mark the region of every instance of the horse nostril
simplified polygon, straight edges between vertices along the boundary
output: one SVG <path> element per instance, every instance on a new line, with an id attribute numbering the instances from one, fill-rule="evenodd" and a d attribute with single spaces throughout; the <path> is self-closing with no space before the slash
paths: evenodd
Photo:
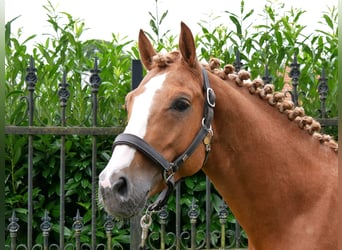
<path id="1" fill-rule="evenodd" d="M 113 187 L 114 191 L 117 191 L 120 196 L 126 197 L 128 192 L 128 188 L 127 179 L 125 177 L 121 177 L 114 183 Z"/>

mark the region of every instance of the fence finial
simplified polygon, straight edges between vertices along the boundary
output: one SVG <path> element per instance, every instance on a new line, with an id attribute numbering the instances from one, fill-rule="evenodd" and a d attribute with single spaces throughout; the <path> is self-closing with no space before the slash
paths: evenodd
<path id="1" fill-rule="evenodd" d="M 16 245 L 17 235 L 18 232 L 20 227 L 18 223 L 16 223 L 20 220 L 16 217 L 15 211 L 13 210 L 11 218 L 9 218 L 10 223 L 7 228 L 7 229 L 10 233 L 11 243 L 11 249 L 16 249 Z"/>
<path id="2" fill-rule="evenodd" d="M 27 82 L 29 92 L 30 91 L 34 91 L 37 80 L 38 79 L 36 74 L 37 70 L 35 67 L 35 65 L 34 61 L 33 56 L 30 56 L 29 68 L 28 66 L 27 69 L 27 74 L 25 78 L 26 83 Z"/>
<path id="3" fill-rule="evenodd" d="M 101 83 L 101 79 L 99 75 L 99 74 L 101 71 L 98 67 L 98 59 L 99 58 L 95 57 L 94 62 L 94 68 L 90 70 L 91 74 L 91 75 L 89 80 L 92 88 L 92 92 L 98 92 L 98 89 Z"/>
<path id="4" fill-rule="evenodd" d="M 292 81 L 292 87 L 293 87 L 291 91 L 287 91 L 286 93 L 289 93 L 291 96 L 292 102 L 296 105 L 294 106 L 298 106 L 298 100 L 299 94 L 306 94 L 302 91 L 298 93 L 298 90 L 297 90 L 299 82 L 300 72 L 300 64 L 298 64 L 297 60 L 297 56 L 298 55 L 294 54 L 293 62 L 290 65 L 291 70 L 290 71 L 289 76 L 291 77 Z"/>
<path id="5" fill-rule="evenodd" d="M 265 64 L 265 74 L 262 78 L 262 80 L 263 80 L 265 84 L 270 84 L 272 82 L 272 78 L 270 74 L 269 73 L 268 64 Z"/>
<path id="6" fill-rule="evenodd" d="M 239 50 L 237 50 L 236 55 L 236 59 L 234 63 L 233 64 L 235 68 L 235 71 L 238 72 L 239 72 L 243 65 L 243 63 L 241 61 L 240 54 Z"/>
<path id="7" fill-rule="evenodd" d="M 73 218 L 74 222 L 72 227 L 76 232 L 80 232 L 83 228 L 83 217 L 80 216 L 79 208 L 78 210 L 77 208 L 77 212 L 75 217 Z"/>
<path id="8" fill-rule="evenodd" d="M 66 82 L 66 73 L 64 70 L 63 75 L 62 81 L 59 85 L 58 96 L 59 96 L 60 104 L 61 108 L 66 107 L 67 101 L 70 95 L 70 93 L 68 89 L 66 88 L 70 85 Z"/>
<path id="9" fill-rule="evenodd" d="M 49 245 L 48 241 L 49 233 L 51 230 L 51 225 L 50 220 L 52 219 L 48 216 L 48 212 L 46 209 L 44 215 L 42 218 L 42 224 L 41 222 L 40 229 L 41 229 L 43 233 L 44 245 L 44 249 L 48 249 Z"/>
<path id="10" fill-rule="evenodd" d="M 18 223 L 16 223 L 20 220 L 16 217 L 16 214 L 14 210 L 13 210 L 11 218 L 9 218 L 9 221 L 10 223 L 7 228 L 8 230 L 11 234 L 12 236 L 12 233 L 17 233 L 20 227 Z"/>

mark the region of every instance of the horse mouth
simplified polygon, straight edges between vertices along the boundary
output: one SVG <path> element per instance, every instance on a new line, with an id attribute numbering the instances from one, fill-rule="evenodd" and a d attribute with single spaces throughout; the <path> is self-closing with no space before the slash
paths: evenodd
<path id="1" fill-rule="evenodd" d="M 121 196 L 116 194 L 113 190 L 108 188 L 104 188 L 100 186 L 99 189 L 99 195 L 98 195 L 100 206 L 102 206 L 107 213 L 112 215 L 117 218 L 130 218 L 135 216 L 139 214 L 144 208 L 147 202 L 148 198 L 149 190 L 140 190 L 137 187 L 135 190 L 131 190 L 130 194 L 125 196 Z"/>

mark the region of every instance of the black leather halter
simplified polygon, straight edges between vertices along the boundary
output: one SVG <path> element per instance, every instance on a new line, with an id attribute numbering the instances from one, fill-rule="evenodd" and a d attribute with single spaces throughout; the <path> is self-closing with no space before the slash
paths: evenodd
<path id="1" fill-rule="evenodd" d="M 207 72 L 204 68 L 202 68 L 203 82 L 203 89 L 205 96 L 204 108 L 201 128 L 196 136 L 184 153 L 179 156 L 172 162 L 167 161 L 164 157 L 143 139 L 133 134 L 125 133 L 119 134 L 115 139 L 113 147 L 120 145 L 127 145 L 135 148 L 152 161 L 163 169 L 163 176 L 168 188 L 163 190 L 154 203 L 149 206 L 148 211 L 156 211 L 161 209 L 166 203 L 169 196 L 175 185 L 174 174 L 179 168 L 191 155 L 202 141 L 204 143 L 206 154 L 203 164 L 205 164 L 210 148 L 210 143 L 213 132 L 211 126 L 212 119 L 213 119 L 215 103 L 215 94 L 209 83 Z"/>

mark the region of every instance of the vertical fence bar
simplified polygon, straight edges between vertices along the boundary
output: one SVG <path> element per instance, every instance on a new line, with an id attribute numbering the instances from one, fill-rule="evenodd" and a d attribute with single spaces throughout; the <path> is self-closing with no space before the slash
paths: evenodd
<path id="1" fill-rule="evenodd" d="M 235 246 L 236 248 L 240 248 L 241 234 L 241 228 L 239 223 L 237 221 L 235 224 L 235 236 L 236 242 Z"/>
<path id="2" fill-rule="evenodd" d="M 60 157 L 60 226 L 60 236 L 59 234 L 60 240 L 60 249 L 64 249 L 64 237 L 65 215 L 65 136 L 63 135 L 61 136 Z M 65 111 L 68 99 L 70 94 L 67 88 L 69 86 L 66 81 L 66 72 L 64 72 L 62 81 L 59 85 L 59 89 L 58 94 L 60 102 L 61 112 L 61 126 L 64 127 L 66 126 L 66 116 Z"/>
<path id="3" fill-rule="evenodd" d="M 211 212 L 211 183 L 208 177 L 206 175 L 206 248 L 209 249 L 210 249 L 210 242 L 211 244 L 210 237 L 210 226 L 211 222 L 210 218 Z"/>
<path id="4" fill-rule="evenodd" d="M 28 249 L 32 249 L 32 228 L 33 206 L 33 135 L 28 135 L 28 202 L 27 237 L 27 245 Z M 29 121 L 28 125 L 33 127 L 34 109 L 34 95 L 35 85 L 37 81 L 37 76 L 36 74 L 37 70 L 35 67 L 33 58 L 31 55 L 29 66 L 27 69 L 27 74 L 25 78 L 28 88 L 29 93 L 28 102 Z"/>
<path id="5" fill-rule="evenodd" d="M 191 207 L 188 213 L 189 219 L 190 217 L 191 231 L 191 245 L 190 249 L 193 250 L 197 249 L 196 248 L 196 226 L 198 215 L 199 217 L 198 207 L 195 203 L 195 199 L 193 199 Z"/>
<path id="6" fill-rule="evenodd" d="M 228 215 L 228 211 L 224 202 L 223 200 L 221 206 L 220 204 L 220 209 L 218 214 L 221 227 L 221 248 L 219 249 L 225 249 L 226 244 L 225 240 L 226 236 L 225 230 L 226 228 L 225 224 L 226 225 Z"/>
<path id="7" fill-rule="evenodd" d="M 160 225 L 161 226 L 160 235 L 160 248 L 161 250 L 165 250 L 166 244 L 166 226 L 165 226 L 167 222 L 168 216 L 169 216 L 167 211 L 164 206 L 161 211 L 158 213 Z"/>
<path id="8" fill-rule="evenodd" d="M 92 178 L 92 196 L 91 194 L 92 200 L 92 213 L 91 236 L 91 241 L 92 249 L 96 249 L 96 194 L 97 182 L 96 178 L 97 174 L 96 173 L 97 151 L 97 138 L 94 134 L 92 137 Z M 98 103 L 97 96 L 99 87 L 101 83 L 101 79 L 99 75 L 100 71 L 98 68 L 98 60 L 99 59 L 95 58 L 94 67 L 91 71 L 90 82 L 92 89 L 92 123 L 93 127 L 97 127 L 97 111 Z"/>
<path id="9" fill-rule="evenodd" d="M 104 226 L 106 234 L 107 242 L 107 249 L 112 249 L 112 231 L 114 227 L 113 216 L 110 215 L 108 214 L 107 213 L 106 218 Z"/>
<path id="10" fill-rule="evenodd" d="M 327 113 L 328 111 L 326 109 L 326 101 L 328 90 L 327 80 L 325 70 L 323 67 L 322 70 L 321 75 L 319 79 L 318 90 L 320 102 L 320 108 L 319 110 L 320 114 L 320 118 L 324 119 L 327 118 Z M 324 134 L 324 126 L 322 126 L 321 130 Z"/>
<path id="11" fill-rule="evenodd" d="M 181 226 L 181 208 L 180 204 L 181 192 L 181 185 L 182 181 L 179 181 L 176 185 L 176 249 L 179 250 L 180 248 L 180 244 Z"/>

